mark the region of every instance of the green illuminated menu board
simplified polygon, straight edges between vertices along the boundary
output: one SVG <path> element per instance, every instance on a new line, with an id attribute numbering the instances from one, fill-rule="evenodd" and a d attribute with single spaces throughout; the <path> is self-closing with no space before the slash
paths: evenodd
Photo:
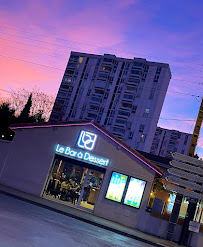
<path id="1" fill-rule="evenodd" d="M 122 197 L 127 180 L 128 176 L 114 172 L 113 171 L 112 175 L 107 192 L 106 197 L 106 198 L 117 202 L 121 202 Z"/>
<path id="2" fill-rule="evenodd" d="M 140 205 L 144 191 L 146 183 L 147 182 L 134 178 L 131 177 L 128 187 L 125 197 L 124 202 L 124 204 L 138 208 L 140 207 Z"/>

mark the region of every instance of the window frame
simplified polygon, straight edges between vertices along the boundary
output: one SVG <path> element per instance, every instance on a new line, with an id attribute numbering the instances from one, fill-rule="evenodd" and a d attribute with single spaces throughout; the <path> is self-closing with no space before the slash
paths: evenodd
<path id="1" fill-rule="evenodd" d="M 104 197 L 105 199 L 110 201 L 113 202 L 120 204 L 124 206 L 131 207 L 131 208 L 140 209 L 140 208 L 142 204 L 143 199 L 146 188 L 148 182 L 146 180 L 138 178 L 134 176 L 129 175 L 113 170 L 110 175 L 110 177 L 108 181 L 108 184 L 106 188 Z M 140 202 L 139 207 L 137 207 L 127 204 L 124 203 L 128 189 L 131 179 L 132 178 L 145 182 L 145 184 L 144 188 Z M 121 174 L 122 175 L 127 177 L 127 178 L 123 192 L 121 197 L 121 201 L 120 202 L 106 197 L 107 195 L 107 194 L 111 180 L 113 173 Z"/>

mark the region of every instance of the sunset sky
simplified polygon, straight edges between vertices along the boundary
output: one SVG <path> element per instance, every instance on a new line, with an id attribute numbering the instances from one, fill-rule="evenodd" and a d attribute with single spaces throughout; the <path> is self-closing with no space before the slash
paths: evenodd
<path id="1" fill-rule="evenodd" d="M 199 0 L 194 1 L 176 0 L 156 0 L 152 1 L 140 0 L 105 0 L 101 1 L 87 0 L 0 0 L 0 97 L 9 97 L 10 93 L 4 92 L 20 88 L 31 90 L 34 86 L 40 87 L 43 91 L 55 95 L 58 90 L 71 50 L 75 51 L 99 54 L 108 53 L 127 58 L 142 57 L 152 61 L 169 63 L 172 73 L 172 77 L 159 122 L 159 126 L 166 128 L 192 133 L 203 93 L 203 13 L 203 2 Z M 203 159 L 203 133 L 202 131 L 196 151 Z"/>

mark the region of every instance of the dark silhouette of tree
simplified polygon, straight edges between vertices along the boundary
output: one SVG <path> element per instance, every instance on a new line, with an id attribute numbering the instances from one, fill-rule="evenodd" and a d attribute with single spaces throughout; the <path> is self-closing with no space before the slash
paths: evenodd
<path id="1" fill-rule="evenodd" d="M 10 107 L 9 103 L 5 103 L 5 102 L 0 105 L 0 120 L 1 118 L 0 125 L 0 139 L 8 140 L 12 140 L 14 135 L 14 133 L 13 131 L 9 129 L 9 125 L 12 124 L 16 123 L 17 119 L 15 116 L 15 110 L 11 108 Z"/>
<path id="2" fill-rule="evenodd" d="M 23 123 L 28 123 L 33 121 L 34 123 L 34 119 L 31 117 L 30 116 L 30 111 L 32 104 L 32 94 L 30 94 L 26 104 L 25 105 L 18 118 L 18 122 Z"/>
<path id="3" fill-rule="evenodd" d="M 43 112 L 44 111 L 40 110 L 33 116 L 36 123 L 37 122 L 45 122 L 45 118 L 43 116 Z"/>
<path id="4" fill-rule="evenodd" d="M 9 126 L 12 124 L 30 123 L 41 122 L 45 122 L 45 118 L 43 116 L 44 113 L 43 110 L 38 110 L 35 114 L 31 115 L 30 114 L 30 110 L 32 106 L 32 93 L 31 93 L 28 98 L 27 102 L 21 112 L 19 116 L 14 115 L 16 114 L 16 110 L 12 108 L 8 102 L 4 102 L 0 103 L 0 139 L 7 140 L 12 140 L 14 136 L 15 132 L 9 129 Z"/>
<path id="5" fill-rule="evenodd" d="M 43 112 L 42 116 L 45 121 L 48 121 L 52 110 L 55 99 L 55 95 L 49 94 L 45 92 L 44 92 L 39 88 L 36 86 L 31 90 L 23 89 L 19 89 L 13 90 L 13 92 L 10 97 L 10 98 L 6 100 L 10 103 L 11 107 L 15 109 L 15 113 L 16 115 L 20 115 L 30 95 L 31 93 L 32 95 L 32 105 L 30 109 L 30 116 L 39 115 L 39 112 Z"/>

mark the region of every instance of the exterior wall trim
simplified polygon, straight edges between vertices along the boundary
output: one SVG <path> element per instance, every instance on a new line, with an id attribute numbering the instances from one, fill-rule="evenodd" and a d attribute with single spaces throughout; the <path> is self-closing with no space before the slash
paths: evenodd
<path id="1" fill-rule="evenodd" d="M 10 127 L 10 129 L 14 130 L 23 129 L 42 128 L 58 127 L 62 127 L 79 126 L 85 126 L 90 125 L 97 129 L 98 130 L 113 141 L 114 142 L 124 149 L 129 153 L 142 162 L 146 165 L 151 169 L 161 176 L 164 175 L 154 167 L 149 164 L 137 155 L 132 151 L 126 147 L 114 138 L 109 135 L 104 131 L 100 128 L 95 125 L 94 123 L 90 122 L 86 123 L 76 123 L 58 124 L 42 125 L 18 126 L 14 127 Z"/>

